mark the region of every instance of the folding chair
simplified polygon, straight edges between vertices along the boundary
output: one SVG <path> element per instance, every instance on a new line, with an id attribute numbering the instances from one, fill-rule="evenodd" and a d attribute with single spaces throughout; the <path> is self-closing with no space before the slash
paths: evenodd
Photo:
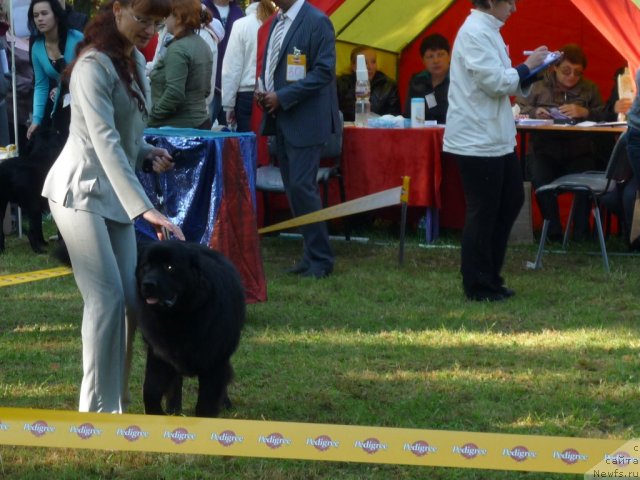
<path id="1" fill-rule="evenodd" d="M 600 200 L 602 196 L 614 190 L 617 182 L 622 182 L 629 179 L 631 171 L 626 149 L 627 142 L 626 138 L 627 134 L 623 133 L 619 138 L 614 147 L 605 171 L 590 171 L 562 176 L 536 190 L 536 196 L 547 194 L 552 194 L 556 196 L 566 193 L 572 193 L 574 196 L 564 234 L 563 246 L 566 250 L 570 228 L 573 221 L 575 202 L 575 193 L 585 193 L 593 203 L 592 213 L 594 218 L 599 240 L 605 270 L 608 274 L 610 270 L 600 212 Z M 536 259 L 533 268 L 538 269 L 542 267 L 542 257 L 546 240 L 549 223 L 549 219 L 544 219 L 540 241 Z"/>
<path id="2" fill-rule="evenodd" d="M 343 204 L 346 200 L 344 181 L 341 167 L 343 138 L 343 117 L 340 111 L 340 122 L 338 131 L 330 136 L 329 140 L 324 144 L 321 156 L 321 164 L 317 174 L 317 182 L 322 185 L 323 197 L 323 208 L 328 207 L 329 187 L 329 181 L 334 178 L 338 181 L 340 200 Z M 263 192 L 264 224 L 269 225 L 271 216 L 270 211 L 269 193 L 285 193 L 285 191 L 280 169 L 277 165 L 275 137 L 269 137 L 268 142 L 269 157 L 270 161 L 269 165 L 258 167 L 256 177 L 256 190 Z M 345 236 L 346 240 L 350 240 L 350 230 L 347 222 L 344 218 Z"/>

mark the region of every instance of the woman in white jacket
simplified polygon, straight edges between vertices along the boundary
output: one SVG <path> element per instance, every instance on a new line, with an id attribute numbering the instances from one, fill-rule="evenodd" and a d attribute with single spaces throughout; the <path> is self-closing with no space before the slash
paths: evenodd
<path id="1" fill-rule="evenodd" d="M 449 105 L 445 127 L 444 150 L 456 158 L 461 174 L 467 207 L 461 247 L 461 269 L 465 294 L 472 301 L 500 301 L 512 296 L 514 291 L 506 287 L 500 274 L 506 253 L 508 237 L 524 200 L 521 169 L 515 150 L 516 131 L 509 96 L 527 94 L 533 79 L 529 77 L 530 70 L 542 64 L 548 53 L 547 47 L 539 47 L 523 64 L 512 67 L 500 29 L 516 8 L 516 0 L 472 0 L 474 8 L 457 34 L 454 45 L 450 70 Z"/>
<path id="2" fill-rule="evenodd" d="M 259 0 L 251 3 L 246 10 L 246 16 L 234 22 L 230 35 L 222 65 L 221 87 L 222 91 L 222 106 L 226 113 L 227 125 L 236 125 L 236 130 L 240 132 L 251 131 L 250 123 L 256 79 L 257 43 L 258 29 L 266 19 L 274 13 L 275 9 L 271 0 Z"/>

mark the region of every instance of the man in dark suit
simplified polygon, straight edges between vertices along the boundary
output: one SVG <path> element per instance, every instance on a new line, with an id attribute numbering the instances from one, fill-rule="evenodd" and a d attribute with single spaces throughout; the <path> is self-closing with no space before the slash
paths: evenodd
<path id="1" fill-rule="evenodd" d="M 266 89 L 256 92 L 256 99 L 265 111 L 261 128 L 262 135 L 276 135 L 277 155 L 287 195 L 293 215 L 298 216 L 317 211 L 322 207 L 316 178 L 323 145 L 339 126 L 335 73 L 336 62 L 335 35 L 331 22 L 322 12 L 303 0 L 274 0 L 280 11 L 271 27 L 263 61 L 260 79 Z M 305 242 L 303 259 L 288 272 L 307 277 L 324 278 L 333 272 L 334 256 L 330 246 L 326 222 L 321 222 L 300 227 Z"/>

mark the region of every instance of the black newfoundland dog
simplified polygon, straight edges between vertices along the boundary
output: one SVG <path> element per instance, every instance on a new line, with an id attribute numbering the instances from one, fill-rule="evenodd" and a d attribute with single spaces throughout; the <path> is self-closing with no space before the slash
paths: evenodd
<path id="1" fill-rule="evenodd" d="M 0 161 L 0 254 L 5 250 L 5 238 L 1 227 L 3 223 L 8 202 L 17 203 L 21 208 L 25 217 L 29 220 L 29 229 L 27 234 L 32 250 L 37 253 L 42 253 L 47 243 L 44 238 L 42 227 L 42 212 L 48 209 L 46 201 L 41 195 L 45 179 L 52 165 L 61 151 L 64 144 L 64 138 L 53 129 L 44 127 L 38 129 L 27 143 L 24 152 L 20 152 L 20 156 Z"/>
<path id="2" fill-rule="evenodd" d="M 164 396 L 167 414 L 180 414 L 182 410 L 182 388 L 183 376 L 198 376 L 199 390 L 195 413 L 198 417 L 216 417 L 222 407 L 229 407 L 231 404 L 227 395 L 227 386 L 234 377 L 230 359 L 238 345 L 245 316 L 244 288 L 235 267 L 221 254 L 200 244 L 175 241 L 152 242 L 142 248 L 136 271 L 138 290 L 143 302 L 140 318 L 140 330 L 148 346 L 147 362 L 143 390 L 143 399 L 146 414 L 163 414 L 162 401 Z"/>

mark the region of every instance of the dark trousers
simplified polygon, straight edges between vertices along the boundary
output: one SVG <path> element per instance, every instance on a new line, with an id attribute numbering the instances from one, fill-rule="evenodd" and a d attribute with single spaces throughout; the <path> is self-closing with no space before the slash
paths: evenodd
<path id="1" fill-rule="evenodd" d="M 253 106 L 254 92 L 238 92 L 236 96 L 235 114 L 236 118 L 238 132 L 251 132 L 251 117 Z"/>
<path id="2" fill-rule="evenodd" d="M 469 296 L 486 294 L 499 291 L 504 282 L 500 275 L 504 261 L 510 232 L 524 202 L 524 195 L 521 168 L 516 152 L 500 157 L 478 157 L 455 155 L 460 170 L 467 208 L 461 248 L 461 270 L 465 293 Z"/>
<path id="3" fill-rule="evenodd" d="M 218 87 L 217 87 L 213 98 L 211 102 L 212 124 L 215 124 L 216 120 L 218 121 L 218 125 L 225 126 L 226 124 L 226 114 L 222 108 L 221 93 Z"/>
<path id="4" fill-rule="evenodd" d="M 627 152 L 630 164 L 633 174 L 636 179 L 640 178 L 640 130 L 633 127 L 629 127 L 627 134 Z"/>
<path id="5" fill-rule="evenodd" d="M 582 172 L 595 169 L 595 156 L 589 147 L 585 148 L 581 143 L 571 142 L 560 144 L 549 142 L 549 145 L 542 146 L 534 145 L 534 154 L 530 166 L 532 178 L 532 186 L 536 189 L 566 174 Z M 557 199 L 551 192 L 543 195 L 535 195 L 542 217 L 550 221 L 547 235 L 558 235 L 563 232 Z M 583 238 L 589 234 L 589 200 L 587 194 L 575 194 L 574 224 L 574 238 Z"/>
<path id="6" fill-rule="evenodd" d="M 286 136 L 278 126 L 276 138 L 277 156 L 287 197 L 294 217 L 320 210 L 322 206 L 318 184 L 316 180 L 323 146 L 296 147 L 286 140 Z M 328 229 L 325 221 L 301 226 L 300 228 L 304 241 L 304 249 L 302 263 L 308 266 L 312 272 L 329 271 L 333 270 L 334 256 L 329 241 Z"/>

